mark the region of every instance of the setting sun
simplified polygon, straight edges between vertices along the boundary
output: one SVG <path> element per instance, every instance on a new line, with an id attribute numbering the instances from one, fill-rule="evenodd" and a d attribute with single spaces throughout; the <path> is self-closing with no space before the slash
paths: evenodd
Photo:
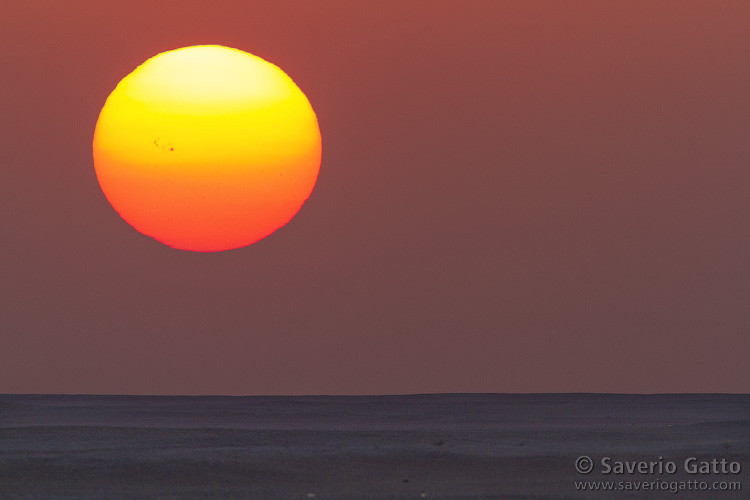
<path id="1" fill-rule="evenodd" d="M 316 116 L 307 98 L 287 75 L 275 65 L 240 50 L 214 45 L 188 47 L 162 53 L 146 61 L 123 79 L 109 96 L 97 121 L 93 143 L 93 155 L 97 178 L 107 199 L 122 218 L 140 232 L 174 248 L 206 252 L 228 250 L 252 244 L 274 232 L 292 219 L 310 195 L 318 175 L 321 158 L 321 138 Z"/>

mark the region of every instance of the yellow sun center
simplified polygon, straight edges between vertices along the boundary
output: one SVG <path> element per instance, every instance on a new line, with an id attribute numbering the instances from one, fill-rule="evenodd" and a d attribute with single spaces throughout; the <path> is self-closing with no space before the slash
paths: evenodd
<path id="1" fill-rule="evenodd" d="M 320 166 L 321 140 L 316 116 L 306 97 L 281 69 L 257 57 L 239 50 L 218 46 L 193 46 L 163 53 L 151 58 L 122 80 L 108 98 L 100 114 L 94 135 L 93 150 L 96 173 L 104 194 L 121 217 L 139 231 L 175 248 L 199 251 L 220 251 L 252 244 L 284 225 L 298 212 L 314 187 Z"/>

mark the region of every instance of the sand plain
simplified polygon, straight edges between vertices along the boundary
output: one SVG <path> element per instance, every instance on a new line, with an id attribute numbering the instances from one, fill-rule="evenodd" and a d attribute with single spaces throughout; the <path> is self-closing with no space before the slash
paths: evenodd
<path id="1" fill-rule="evenodd" d="M 733 499 L 748 498 L 750 459 L 750 395 L 514 395 L 490 394 L 359 397 L 293 397 L 203 398 L 112 396 L 0 396 L 0 499 L 217 499 L 350 499 L 355 500 L 430 498 L 447 500 L 632 498 Z M 740 473 L 687 473 L 683 462 L 693 456 L 697 464 L 714 460 L 740 464 Z M 608 464 L 662 463 L 661 473 L 605 473 L 604 458 Z M 650 490 L 581 491 L 580 481 L 613 483 L 614 487 L 650 483 Z M 716 488 L 738 482 L 744 490 L 652 489 L 685 486 L 692 481 Z M 591 458 L 595 469 L 587 475 L 576 471 L 576 460 L 583 455 Z M 662 470 L 670 462 L 675 463 L 675 473 Z"/>

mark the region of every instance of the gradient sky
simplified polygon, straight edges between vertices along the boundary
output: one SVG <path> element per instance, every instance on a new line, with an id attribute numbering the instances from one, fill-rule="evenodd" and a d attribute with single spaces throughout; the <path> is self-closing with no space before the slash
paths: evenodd
<path id="1" fill-rule="evenodd" d="M 9 1 L 0 20 L 0 152 L 0 225 L 3 235 L 0 269 L 0 393 L 237 394 L 366 394 L 438 392 L 750 392 L 750 169 L 750 2 L 578 1 L 306 1 Z M 323 138 L 323 161 L 317 187 L 295 220 L 268 238 L 245 249 L 207 255 L 173 250 L 139 234 L 117 216 L 98 187 L 90 146 L 98 112 L 119 80 L 155 53 L 193 44 L 222 44 L 250 52 L 281 66 L 306 93 L 317 113 Z"/>

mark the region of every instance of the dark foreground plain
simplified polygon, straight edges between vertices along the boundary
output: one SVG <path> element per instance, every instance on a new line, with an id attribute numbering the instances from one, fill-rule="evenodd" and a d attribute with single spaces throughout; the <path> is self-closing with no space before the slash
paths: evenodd
<path id="1" fill-rule="evenodd" d="M 316 499 L 358 500 L 423 498 L 436 499 L 634 499 L 659 498 L 727 500 L 750 497 L 750 395 L 734 395 L 448 394 L 368 397 L 183 397 L 0 395 L 0 499 L 77 499 L 150 499 L 273 500 Z M 611 468 L 627 462 L 654 462 L 659 471 L 605 474 L 604 459 Z M 583 475 L 576 470 L 576 459 L 584 454 L 593 460 L 594 471 Z M 615 490 L 583 491 L 581 482 L 608 481 Z M 689 474 L 683 463 L 693 457 L 692 465 L 710 464 L 711 472 Z M 739 473 L 717 472 L 723 462 L 740 466 Z"/>

